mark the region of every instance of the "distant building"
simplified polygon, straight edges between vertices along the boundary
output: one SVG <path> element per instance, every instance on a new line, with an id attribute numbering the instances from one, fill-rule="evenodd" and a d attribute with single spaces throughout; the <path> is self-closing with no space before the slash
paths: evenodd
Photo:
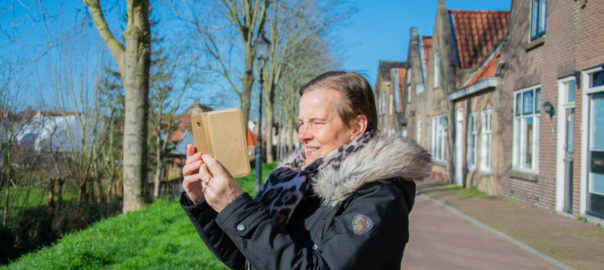
<path id="1" fill-rule="evenodd" d="M 403 75 L 403 79 L 409 64 L 402 62 L 392 62 L 380 61 L 376 85 L 374 86 L 375 92 L 378 116 L 378 129 L 380 133 L 392 136 L 402 136 L 406 130 L 406 120 L 404 116 L 404 111 L 406 104 L 403 98 L 403 89 L 400 80 Z"/>

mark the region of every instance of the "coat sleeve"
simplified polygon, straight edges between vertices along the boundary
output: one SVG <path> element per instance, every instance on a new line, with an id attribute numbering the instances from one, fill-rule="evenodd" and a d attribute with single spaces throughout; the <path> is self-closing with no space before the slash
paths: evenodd
<path id="1" fill-rule="evenodd" d="M 245 259 L 230 239 L 216 223 L 216 219 L 217 213 L 205 202 L 194 204 L 188 197 L 185 192 L 182 192 L 180 200 L 181 207 L 182 207 L 193 224 L 198 233 L 207 246 L 217 258 L 232 269 L 243 269 L 244 265 Z"/>
<path id="2" fill-rule="evenodd" d="M 403 193 L 398 189 L 386 184 L 377 184 L 358 192 L 350 202 L 334 216 L 322 233 L 321 241 L 312 247 L 305 247 L 293 241 L 286 231 L 271 218 L 263 207 L 244 194 L 228 205 L 217 215 L 216 222 L 256 269 L 376 269 L 395 258 L 399 267 L 403 249 L 408 239 L 408 211 Z"/>

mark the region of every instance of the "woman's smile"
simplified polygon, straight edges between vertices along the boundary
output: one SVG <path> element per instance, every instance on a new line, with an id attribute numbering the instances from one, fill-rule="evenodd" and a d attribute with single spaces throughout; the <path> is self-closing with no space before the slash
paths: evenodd
<path id="1" fill-rule="evenodd" d="M 342 145 L 350 142 L 352 137 L 353 129 L 345 124 L 339 115 L 337 109 L 343 97 L 339 91 L 328 88 L 320 88 L 306 93 L 300 98 L 299 115 L 299 122 L 300 126 L 298 131 L 299 139 L 303 146 L 306 156 L 305 165 L 309 165 L 314 161 L 325 156 Z"/>

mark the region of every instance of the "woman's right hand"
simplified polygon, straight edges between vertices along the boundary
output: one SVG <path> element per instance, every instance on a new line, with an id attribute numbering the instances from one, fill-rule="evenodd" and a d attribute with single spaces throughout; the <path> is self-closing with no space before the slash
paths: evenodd
<path id="1" fill-rule="evenodd" d="M 202 153 L 195 153 L 195 148 L 190 144 L 188 144 L 187 147 L 186 163 L 183 167 L 183 176 L 184 176 L 182 185 L 189 198 L 195 203 L 199 203 L 204 200 L 204 196 L 202 186 L 202 181 L 199 175 L 199 170 L 203 163 L 202 158 L 201 160 Z"/>

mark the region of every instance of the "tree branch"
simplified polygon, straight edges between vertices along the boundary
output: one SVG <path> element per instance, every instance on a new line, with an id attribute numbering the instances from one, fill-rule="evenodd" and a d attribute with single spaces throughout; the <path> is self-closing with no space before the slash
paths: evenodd
<path id="1" fill-rule="evenodd" d="M 101 37 L 107 46 L 112 55 L 116 61 L 120 70 L 123 70 L 122 56 L 125 50 L 124 45 L 116 39 L 109 29 L 106 22 L 104 15 L 99 3 L 99 0 L 81 0 L 87 6 L 89 11 L 92 16 L 95 25 Z"/>

